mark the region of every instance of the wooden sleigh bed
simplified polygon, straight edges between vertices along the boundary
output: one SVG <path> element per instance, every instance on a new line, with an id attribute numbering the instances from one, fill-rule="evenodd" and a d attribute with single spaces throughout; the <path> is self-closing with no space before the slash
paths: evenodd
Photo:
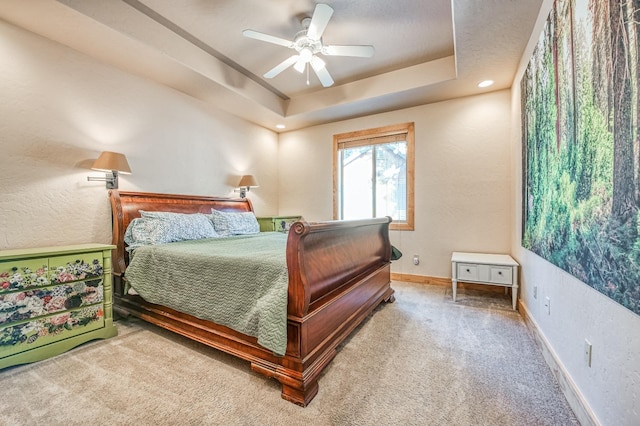
<path id="1" fill-rule="evenodd" d="M 318 392 L 318 376 L 336 355 L 336 347 L 382 302 L 394 302 L 394 291 L 390 286 L 390 266 L 391 246 L 388 233 L 390 218 L 350 221 L 337 221 L 310 223 L 304 221 L 296 222 L 289 231 L 286 246 L 286 260 L 288 272 L 287 329 L 286 354 L 280 357 L 257 343 L 257 339 L 224 326 L 159 305 L 146 302 L 140 296 L 126 294 L 126 271 L 129 260 L 124 235 L 129 223 L 140 216 L 139 210 L 184 213 L 210 213 L 212 209 L 229 212 L 250 212 L 254 210 L 249 199 L 239 199 L 133 192 L 119 192 L 112 189 L 110 196 L 113 219 L 113 243 L 116 247 L 113 258 L 114 290 L 114 306 L 116 313 L 125 316 L 132 315 L 248 361 L 252 369 L 282 383 L 282 398 L 305 407 Z"/>

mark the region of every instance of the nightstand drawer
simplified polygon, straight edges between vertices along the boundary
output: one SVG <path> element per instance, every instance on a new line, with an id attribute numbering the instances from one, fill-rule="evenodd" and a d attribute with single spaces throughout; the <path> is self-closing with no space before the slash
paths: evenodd
<path id="1" fill-rule="evenodd" d="M 257 217 L 260 227 L 260 232 L 287 232 L 292 224 L 302 219 L 302 216 L 269 216 L 265 217 Z"/>
<path id="2" fill-rule="evenodd" d="M 512 268 L 508 267 L 499 267 L 491 266 L 490 269 L 490 279 L 489 277 L 490 282 L 511 285 L 512 283 Z"/>
<path id="3" fill-rule="evenodd" d="M 458 281 L 489 285 L 501 286 L 505 287 L 505 295 L 510 286 L 512 297 L 512 308 L 516 310 L 517 300 L 518 278 L 518 269 L 519 265 L 511 256 L 503 254 L 459 252 L 453 252 L 451 257 L 452 267 L 452 285 L 453 301 L 456 302 Z"/>
<path id="4" fill-rule="evenodd" d="M 463 281 L 467 280 L 474 281 L 478 281 L 478 265 L 470 264 L 458 264 L 457 275 L 459 280 Z"/>

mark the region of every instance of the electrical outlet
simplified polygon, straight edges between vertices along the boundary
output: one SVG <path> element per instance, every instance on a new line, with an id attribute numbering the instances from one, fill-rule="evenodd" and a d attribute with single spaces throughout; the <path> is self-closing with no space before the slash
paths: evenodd
<path id="1" fill-rule="evenodd" d="M 413 264 L 415 265 L 419 265 L 420 262 L 419 257 L 418 255 L 414 255 L 413 258 Z"/>
<path id="2" fill-rule="evenodd" d="M 586 366 L 591 367 L 592 348 L 592 344 L 586 339 L 585 340 L 584 347 L 584 351 L 583 356 L 584 354 L 584 361 Z"/>
<path id="3" fill-rule="evenodd" d="M 537 286 L 534 286 L 533 289 L 533 295 L 534 299 L 537 299 L 538 295 L 538 290 Z"/>
<path id="4" fill-rule="evenodd" d="M 544 305 L 546 309 L 548 315 L 550 315 L 550 299 L 549 297 L 545 297 L 545 305 Z"/>

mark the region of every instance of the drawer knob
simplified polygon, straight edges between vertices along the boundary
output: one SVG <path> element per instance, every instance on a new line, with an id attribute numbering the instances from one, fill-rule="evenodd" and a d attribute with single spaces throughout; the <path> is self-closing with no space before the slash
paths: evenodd
<path id="1" fill-rule="evenodd" d="M 502 275 L 502 271 L 499 271 L 498 274 L 501 275 Z"/>
<path id="2" fill-rule="evenodd" d="M 467 267 L 466 272 L 470 272 L 469 267 L 468 269 Z"/>

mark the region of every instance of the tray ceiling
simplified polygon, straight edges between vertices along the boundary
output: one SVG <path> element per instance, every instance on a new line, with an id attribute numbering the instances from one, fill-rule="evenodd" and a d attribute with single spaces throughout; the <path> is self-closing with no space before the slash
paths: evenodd
<path id="1" fill-rule="evenodd" d="M 518 64 L 537 18 L 542 0 L 404 0 L 397 2 L 382 0 L 324 0 L 334 11 L 323 35 L 324 44 L 373 45 L 376 51 L 372 58 L 322 57 L 336 84 L 324 89 L 313 73 L 308 77 L 290 68 L 270 80 L 262 75 L 291 55 L 293 50 L 241 36 L 243 29 L 250 29 L 291 40 L 301 28 L 301 18 L 312 15 L 316 2 L 305 0 L 260 1 L 256 0 L 43 0 L 36 2 L 4 0 L 0 4 L 0 18 L 61 43 L 131 73 L 156 81 L 277 132 L 276 124 L 284 124 L 288 130 L 511 87 Z M 477 83 L 490 78 L 496 83 L 488 89 L 477 88 Z"/>

